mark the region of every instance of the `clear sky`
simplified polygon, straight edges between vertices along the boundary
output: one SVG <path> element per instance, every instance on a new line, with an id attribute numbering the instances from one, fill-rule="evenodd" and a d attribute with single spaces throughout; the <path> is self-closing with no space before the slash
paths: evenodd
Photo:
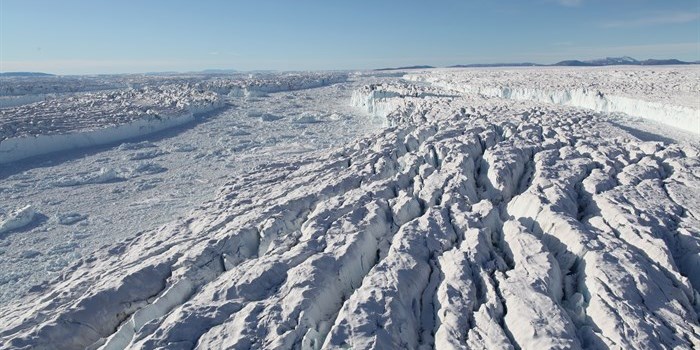
<path id="1" fill-rule="evenodd" d="M 438 66 L 458 64 L 530 61 L 541 63 L 551 63 L 565 59 L 583 59 L 628 55 L 639 59 L 654 58 L 676 58 L 686 60 L 700 60 L 700 0 L 470 0 L 398 1 L 285 0 L 276 1 L 254 0 L 242 1 L 116 0 L 0 0 L 0 71 L 42 71 L 61 74 L 108 73 L 199 70 L 212 68 L 245 70 L 268 69 L 284 70 L 355 69 L 424 64 Z"/>

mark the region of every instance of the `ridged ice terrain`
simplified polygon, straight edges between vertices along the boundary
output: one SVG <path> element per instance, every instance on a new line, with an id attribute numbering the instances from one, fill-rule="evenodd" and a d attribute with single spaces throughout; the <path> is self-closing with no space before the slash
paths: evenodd
<path id="1" fill-rule="evenodd" d="M 692 99 L 700 94 L 697 68 L 625 68 L 625 75 L 597 69 L 523 70 L 442 70 L 411 73 L 403 79 L 362 74 L 352 75 L 354 93 L 345 100 L 367 119 L 381 118 L 386 126 L 368 130 L 358 139 L 288 157 L 277 154 L 255 168 L 233 172 L 212 200 L 158 228 L 127 235 L 126 239 L 81 256 L 55 279 L 32 288 L 24 295 L 0 307 L 0 340 L 3 348 L 22 349 L 533 349 L 685 349 L 700 347 L 700 130 L 694 129 L 700 114 Z M 630 110 L 611 110 L 602 98 L 633 95 L 636 100 L 655 106 L 653 117 Z M 593 106 L 557 100 L 563 91 L 594 91 Z M 615 112 L 658 120 L 645 130 L 637 130 Z M 243 97 L 244 85 L 213 83 L 235 99 Z M 605 89 L 591 85 L 598 79 L 578 79 L 585 74 L 609 78 Z M 664 115 L 682 120 L 685 131 L 670 129 Z M 304 115 L 292 121 L 330 122 Z M 523 89 L 518 98 L 502 92 Z M 629 92 L 621 87 L 639 86 Z"/>

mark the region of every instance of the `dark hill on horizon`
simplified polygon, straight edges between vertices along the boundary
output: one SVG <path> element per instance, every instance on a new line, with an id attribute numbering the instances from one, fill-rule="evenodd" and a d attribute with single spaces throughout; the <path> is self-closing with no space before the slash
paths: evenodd
<path id="1" fill-rule="evenodd" d="M 53 74 L 45 73 L 41 72 L 0 72 L 0 77 L 41 77 L 56 76 Z"/>
<path id="2" fill-rule="evenodd" d="M 558 66 L 577 67 L 611 66 L 618 65 L 679 65 L 698 64 L 700 61 L 690 62 L 683 61 L 676 59 L 648 59 L 640 61 L 628 56 L 624 56 L 622 57 L 608 57 L 599 59 L 587 60 L 565 60 L 552 64 L 542 64 L 526 62 L 522 63 L 505 63 L 483 64 L 464 64 L 448 66 L 447 68 L 495 67 L 526 67 L 530 66 L 535 67 Z"/>

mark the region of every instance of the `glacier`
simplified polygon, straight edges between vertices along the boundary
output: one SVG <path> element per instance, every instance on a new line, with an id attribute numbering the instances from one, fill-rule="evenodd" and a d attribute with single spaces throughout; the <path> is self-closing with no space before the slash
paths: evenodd
<path id="1" fill-rule="evenodd" d="M 608 67 L 579 72 L 553 70 L 555 74 L 550 74 L 548 78 L 536 80 L 528 85 L 526 78 L 537 78 L 522 72 L 516 72 L 512 75 L 505 76 L 499 71 L 490 72 L 466 71 L 441 74 L 408 74 L 406 79 L 418 82 L 427 82 L 448 89 L 490 97 L 564 105 L 584 108 L 605 113 L 619 113 L 653 120 L 660 123 L 695 133 L 700 133 L 700 102 L 696 94 L 698 84 L 685 79 L 681 88 L 676 88 L 673 94 L 659 94 L 654 88 L 663 90 L 664 86 L 655 87 L 658 81 L 648 82 L 640 87 L 632 84 L 625 86 L 617 79 L 612 79 L 608 76 L 627 72 L 626 68 Z M 555 82 L 546 80 L 564 73 L 571 75 L 566 80 Z M 657 75 L 672 74 L 676 72 L 667 70 Z M 475 77 L 478 84 L 473 84 Z M 634 76 L 640 80 L 645 78 Z"/>
<path id="2" fill-rule="evenodd" d="M 426 349 L 515 349 L 700 348 L 700 176 L 700 141 L 694 126 L 699 108 L 695 107 L 700 71 L 693 67 L 637 68 L 604 69 L 428 70 L 386 78 L 363 72 L 340 78 L 326 87 L 300 84 L 312 90 L 303 95 L 268 90 L 262 94 L 230 93 L 229 84 L 215 83 L 231 104 L 246 106 L 224 143 L 230 150 L 236 137 L 257 137 L 257 128 L 241 135 L 241 120 L 257 120 L 263 133 L 278 135 L 268 146 L 270 159 L 250 169 L 225 173 L 216 195 L 156 228 L 133 233 L 76 259 L 56 276 L 0 307 L 0 340 L 15 349 L 181 349 L 202 348 L 288 349 L 385 348 Z M 324 148 L 290 155 L 274 145 L 284 139 L 278 123 L 307 130 L 341 122 L 318 111 L 286 115 L 273 106 L 328 99 L 341 91 L 360 118 L 310 136 L 333 138 L 344 130 L 372 122 L 376 126 Z M 659 106 L 660 114 L 600 100 L 600 95 L 625 97 L 639 91 L 635 98 Z M 641 131 L 610 111 L 646 118 L 660 136 Z M 125 144 L 113 152 L 156 149 L 160 146 L 146 142 Z M 205 135 L 214 133 L 215 118 L 198 126 Z M 232 161 L 245 154 L 243 149 L 229 153 Z M 607 76 L 606 87 L 590 84 Z M 595 91 L 575 98 L 571 91 Z M 86 186 L 120 186 L 119 182 Z M 31 173 L 11 181 L 27 181 Z M 123 171 L 123 181 L 134 181 Z"/>

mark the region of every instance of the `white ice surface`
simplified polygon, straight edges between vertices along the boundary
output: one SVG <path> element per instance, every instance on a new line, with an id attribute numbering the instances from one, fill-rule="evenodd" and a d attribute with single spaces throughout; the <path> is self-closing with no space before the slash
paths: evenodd
<path id="1" fill-rule="evenodd" d="M 313 151 L 340 145 L 378 126 L 367 121 L 367 114 L 347 104 L 355 85 L 350 83 L 309 90 L 276 93 L 258 100 L 231 98 L 227 108 L 181 127 L 166 131 L 150 141 L 131 141 L 96 150 L 86 149 L 44 156 L 28 162 L 12 163 L 0 167 L 0 210 L 11 211 L 31 203 L 45 216 L 45 223 L 27 231 L 0 235 L 0 267 L 9 268 L 0 274 L 0 303 L 21 296 L 32 286 L 53 278 L 66 266 L 106 244 L 115 243 L 183 215 L 203 202 L 212 198 L 228 178 L 255 171 L 258 166 L 271 162 L 283 162 Z M 25 250 L 39 252 L 24 265 L 19 257 Z M 312 115 L 316 123 L 298 123 L 298 119 Z M 262 114 L 277 115 L 279 119 L 264 121 Z M 62 224 L 74 216 L 81 219 L 68 225 Z M 252 118 L 249 111 L 257 111 Z"/>
<path id="2" fill-rule="evenodd" d="M 19 168 L 3 181 L 2 195 L 13 199 L 12 209 L 31 203 L 50 219 L 68 213 L 88 216 L 70 226 L 49 220 L 34 229 L 6 235 L 4 271 L 17 271 L 0 279 L 20 289 L 28 272 L 17 269 L 22 262 L 43 263 L 47 249 L 69 252 L 73 243 L 81 254 L 53 280 L 16 295 L 0 308 L 0 341 L 18 349 L 102 348 L 106 349 L 317 348 L 488 349 L 699 348 L 700 274 L 700 150 L 697 136 L 635 130 L 626 119 L 575 107 L 482 96 L 431 83 L 356 75 L 357 81 L 320 89 L 235 100 L 235 108 L 184 131 L 156 140 L 129 144 L 52 163 Z M 94 239 L 108 245 L 100 249 L 93 243 L 64 242 L 50 232 L 77 227 L 90 239 L 106 228 L 114 236 Z M 380 131 L 358 116 L 343 120 L 342 100 L 386 121 Z M 186 215 L 183 210 L 202 202 L 206 196 L 173 194 L 188 187 L 194 192 L 220 187 L 215 197 Z M 109 225 L 100 225 L 99 201 L 147 206 L 145 211 L 119 209 L 124 205 L 114 205 L 101 218 L 113 220 Z M 540 88 L 567 74 L 535 71 Z M 674 86 L 673 73 L 657 77 L 660 86 Z M 150 228 L 135 222 L 152 215 Z M 637 68 L 636 76 L 645 76 L 650 68 Z M 448 72 L 426 72 L 444 79 Z M 68 174 L 72 168 L 93 170 Z M 166 195 L 175 200 L 160 205 Z"/>
<path id="3" fill-rule="evenodd" d="M 27 205 L 8 214 L 6 216 L 3 220 L 0 220 L 0 234 L 19 229 L 24 227 L 30 224 L 34 219 L 36 215 L 35 211 L 31 205 Z"/>
<path id="4" fill-rule="evenodd" d="M 461 70 L 424 73 L 409 75 L 407 79 L 427 82 L 458 91 L 490 97 L 581 107 L 604 113 L 620 113 L 652 120 L 700 135 L 700 68 L 692 65 L 677 67 L 658 67 L 653 70 L 642 70 L 625 67 L 609 67 L 583 70 L 567 68 L 499 70 Z"/>

